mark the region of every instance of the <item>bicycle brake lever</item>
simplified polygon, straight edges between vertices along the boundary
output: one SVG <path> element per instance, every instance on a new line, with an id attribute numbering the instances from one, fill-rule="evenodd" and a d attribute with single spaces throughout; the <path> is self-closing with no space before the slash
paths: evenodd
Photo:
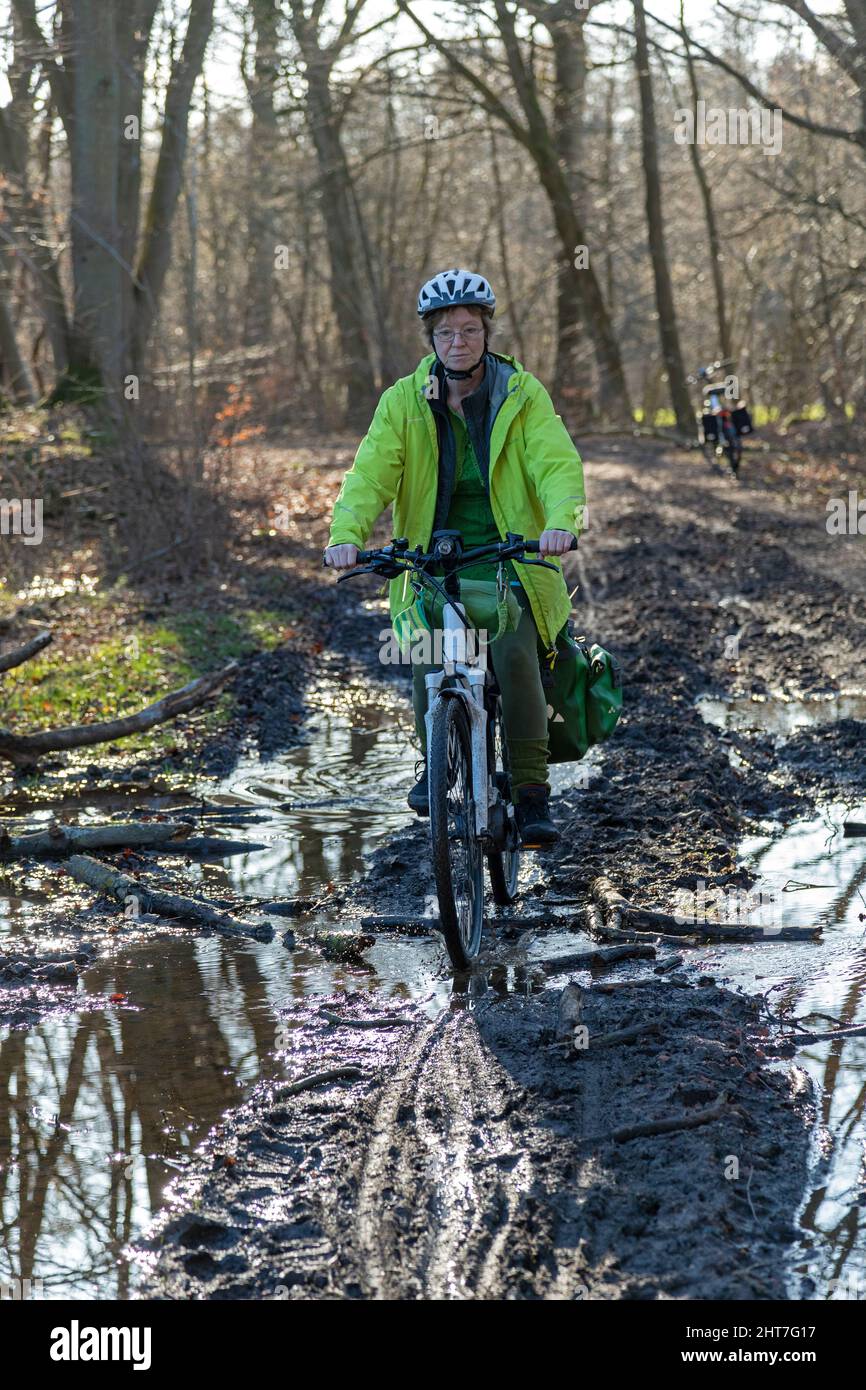
<path id="1" fill-rule="evenodd" d="M 339 583 L 363 573 L 374 572 L 374 566 L 370 564 L 362 567 L 354 568 L 347 573 L 337 576 L 336 582 Z"/>
<path id="2" fill-rule="evenodd" d="M 524 564 L 528 566 L 539 566 L 558 570 L 557 566 L 543 559 L 524 559 L 520 560 L 518 558 L 518 563 Z"/>
<path id="3" fill-rule="evenodd" d="M 404 572 L 404 566 L 378 561 L 362 567 L 354 569 L 345 575 L 339 576 L 336 582 L 341 582 L 346 579 L 364 573 L 374 573 L 386 579 L 394 579 Z"/>

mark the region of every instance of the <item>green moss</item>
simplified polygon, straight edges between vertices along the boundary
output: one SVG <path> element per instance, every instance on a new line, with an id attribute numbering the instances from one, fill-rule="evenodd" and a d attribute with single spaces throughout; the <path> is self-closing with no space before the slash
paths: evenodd
<path id="1" fill-rule="evenodd" d="M 119 635 L 72 656 L 58 644 L 4 679 L 4 722 L 17 732 L 108 720 L 139 710 L 209 671 L 264 650 L 280 646 L 286 616 L 269 610 L 242 609 L 234 613 L 189 611 L 177 616 L 169 615 L 157 625 L 138 622 Z M 112 746 L 139 756 L 157 753 L 178 743 L 178 727 L 172 722 L 115 742 Z M 232 717 L 234 703 L 232 697 L 224 693 L 195 713 L 197 721 L 207 731 L 215 730 Z M 112 600 L 109 593 L 94 596 L 93 602 L 101 607 Z"/>

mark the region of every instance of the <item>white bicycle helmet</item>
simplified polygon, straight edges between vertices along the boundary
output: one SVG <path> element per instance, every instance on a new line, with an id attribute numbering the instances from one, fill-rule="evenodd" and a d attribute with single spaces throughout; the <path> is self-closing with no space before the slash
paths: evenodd
<path id="1" fill-rule="evenodd" d="M 490 284 L 483 276 L 464 269 L 457 268 L 439 272 L 424 284 L 419 292 L 417 310 L 419 316 L 423 318 L 437 310 L 467 305 L 478 305 L 489 309 L 492 315 L 495 310 L 496 299 Z"/>

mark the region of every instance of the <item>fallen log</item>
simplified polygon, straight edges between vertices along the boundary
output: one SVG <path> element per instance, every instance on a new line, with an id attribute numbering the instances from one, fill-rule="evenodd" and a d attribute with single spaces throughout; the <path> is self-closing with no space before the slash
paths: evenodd
<path id="1" fill-rule="evenodd" d="M 755 941 L 770 942 L 774 940 L 792 941 L 809 939 L 821 933 L 823 927 L 763 927 L 758 925 L 717 923 L 709 921 L 683 921 L 671 914 L 630 904 L 606 877 L 600 876 L 591 885 L 592 896 L 605 915 L 605 923 L 609 931 L 630 929 L 638 933 L 645 927 L 647 933 L 658 937 L 659 931 L 674 939 L 688 937 L 724 941 Z"/>
<path id="2" fill-rule="evenodd" d="M 630 905 L 607 876 L 599 876 L 592 881 L 590 887 L 590 894 L 601 910 L 606 925 L 615 928 L 620 928 L 622 917 L 626 911 L 630 909 Z"/>
<path id="3" fill-rule="evenodd" d="M 733 942 L 737 941 L 771 943 L 775 941 L 792 941 L 813 939 L 822 933 L 823 928 L 820 924 L 812 927 L 804 927 L 792 926 L 775 928 L 769 927 L 765 928 L 754 926 L 727 926 L 707 923 L 692 929 L 694 935 L 712 940 Z"/>
<path id="4" fill-rule="evenodd" d="M 661 1029 L 658 1022 L 650 1021 L 607 1033 L 589 1037 L 587 1050 L 634 1040 L 640 1037 L 650 1034 L 661 1034 Z"/>
<path id="5" fill-rule="evenodd" d="M 848 821 L 843 824 L 843 837 L 866 837 L 866 822 L 860 822 Z"/>
<path id="6" fill-rule="evenodd" d="M 612 994 L 630 989 L 634 987 L 651 986 L 668 988 L 672 986 L 683 988 L 689 988 L 693 987 L 687 982 L 674 975 L 660 977 L 653 975 L 634 979 L 611 982 L 594 981 L 591 987 L 594 991 L 604 994 Z"/>
<path id="7" fill-rule="evenodd" d="M 584 928 L 592 940 L 623 940 L 627 935 L 631 940 L 631 934 L 624 933 L 617 928 L 607 927 L 603 922 L 600 909 L 591 903 L 584 908 L 581 919 Z"/>
<path id="8" fill-rule="evenodd" d="M 849 1038 L 866 1036 L 866 1025 L 822 1032 L 811 1032 L 805 1031 L 785 1034 L 773 1044 L 767 1044 L 767 1051 L 779 1046 L 809 1044 L 826 1041 L 844 1040 Z"/>
<path id="9" fill-rule="evenodd" d="M 611 1141 L 621 1143 L 637 1138 L 664 1134 L 701 1126 L 723 1117 L 729 1111 L 727 1093 L 722 1093 L 712 1105 L 704 1109 L 634 1125 L 621 1127 L 608 1133 L 585 1137 L 579 1142 L 584 1146 L 595 1145 Z"/>
<path id="10" fill-rule="evenodd" d="M 599 909 L 594 904 L 583 909 L 583 914 L 579 919 L 582 927 L 592 939 L 602 942 L 625 943 L 671 944 L 680 948 L 684 946 L 697 946 L 697 940 L 690 940 L 677 936 L 666 935 L 656 931 L 644 931 L 637 929 L 628 930 L 605 925 L 602 921 Z"/>
<path id="11" fill-rule="evenodd" d="M 274 1100 L 280 1100 L 334 1081 L 346 1079 L 357 1079 L 365 1077 L 367 1073 L 360 1067 L 352 1065 L 347 1065 L 312 1074 L 297 1081 L 280 1086 L 275 1093 Z"/>
<path id="12" fill-rule="evenodd" d="M 87 856 L 75 855 L 68 860 L 66 867 L 72 877 L 123 904 L 130 900 L 137 900 L 136 916 L 142 913 L 152 913 L 197 921 L 213 928 L 221 934 L 230 937 L 250 937 L 257 940 L 271 941 L 275 932 L 269 921 L 258 924 L 245 923 L 192 898 L 146 887 L 137 880 Z"/>
<path id="13" fill-rule="evenodd" d="M 584 990 L 575 983 L 569 983 L 563 990 L 560 996 L 557 1007 L 557 1018 L 554 1035 L 557 1042 L 569 1042 L 573 1040 L 574 1032 L 580 1022 L 584 998 Z"/>
<path id="14" fill-rule="evenodd" d="M 114 720 L 88 725 L 77 725 L 25 735 L 15 735 L 5 729 L 0 729 L 0 756 L 19 767 L 31 766 L 45 753 L 113 741 L 148 729 L 188 711 L 205 702 L 239 669 L 237 662 L 231 662 L 228 666 L 193 681 L 140 711 Z"/>
<path id="15" fill-rule="evenodd" d="M 53 634 L 49 631 L 45 631 L 18 648 L 0 654 L 0 672 L 5 672 L 22 664 L 37 654 L 53 641 Z"/>
<path id="16" fill-rule="evenodd" d="M 0 978 L 5 982 L 19 982 L 38 981 L 56 983 L 75 983 L 83 966 L 79 963 L 67 957 L 56 961 L 0 956 Z"/>
<path id="17" fill-rule="evenodd" d="M 573 970 L 600 968 L 627 959 L 655 958 L 656 953 L 654 947 L 648 944 L 623 944 L 586 951 L 572 953 L 546 960 L 528 961 L 527 966 L 538 966 L 547 974 L 557 974 Z"/>
<path id="18" fill-rule="evenodd" d="M 170 806 L 164 806 L 158 811 L 145 805 L 137 805 L 132 808 L 134 814 L 153 816 L 164 815 L 180 820 L 189 819 L 192 824 L 198 821 L 222 821 L 226 823 L 227 828 L 255 823 L 273 823 L 274 816 L 243 806 L 227 806 L 216 803 L 192 802 L 187 800 L 183 803 Z M 129 813 L 125 811 L 117 811 L 111 819 L 121 819 Z"/>
<path id="19" fill-rule="evenodd" d="M 622 926 L 637 929 L 641 926 L 657 928 L 675 937 L 695 934 L 695 925 L 678 923 L 674 915 L 632 905 L 605 876 L 600 876 L 593 880 L 590 890 L 593 898 L 604 916 L 605 923 L 615 930 Z"/>
<path id="20" fill-rule="evenodd" d="M 363 1029 L 374 1028 L 384 1028 L 396 1026 L 408 1026 L 414 1023 L 413 1019 L 398 1017 L 382 1017 L 363 1019 L 353 1019 L 342 1016 L 322 1007 L 318 1011 L 321 1016 L 333 1025 Z"/>
<path id="21" fill-rule="evenodd" d="M 654 973 L 660 975 L 672 970 L 676 969 L 683 964 L 684 958 L 680 955 L 673 955 L 654 966 Z"/>
<path id="22" fill-rule="evenodd" d="M 168 841 L 182 842 L 190 835 L 191 825 L 183 822 L 165 821 L 148 823 L 144 822 L 116 823 L 101 825 L 66 825 L 54 822 L 45 828 L 10 837 L 4 827 L 0 827 L 0 860 L 29 857 L 63 857 L 78 850 L 141 847 L 161 845 Z"/>
<path id="23" fill-rule="evenodd" d="M 289 917 L 296 917 L 308 912 L 313 909 L 315 905 L 313 899 L 299 897 L 291 899 L 267 901 L 258 905 L 259 911 L 266 915 L 273 914 Z"/>
<path id="24" fill-rule="evenodd" d="M 270 847 L 263 843 L 228 840 L 211 837 L 192 837 L 177 844 L 176 850 L 173 842 L 160 846 L 156 853 L 176 852 L 185 856 L 202 857 L 229 857 L 245 853 L 262 851 Z"/>

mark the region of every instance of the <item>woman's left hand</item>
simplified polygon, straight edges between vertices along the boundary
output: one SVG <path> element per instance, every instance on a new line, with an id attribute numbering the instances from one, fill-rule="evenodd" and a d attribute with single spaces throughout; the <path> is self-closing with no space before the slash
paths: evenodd
<path id="1" fill-rule="evenodd" d="M 539 552 L 542 556 L 549 555 L 560 555 L 566 553 L 570 548 L 574 538 L 572 532 L 558 529 L 548 529 L 543 532 L 539 539 Z"/>

